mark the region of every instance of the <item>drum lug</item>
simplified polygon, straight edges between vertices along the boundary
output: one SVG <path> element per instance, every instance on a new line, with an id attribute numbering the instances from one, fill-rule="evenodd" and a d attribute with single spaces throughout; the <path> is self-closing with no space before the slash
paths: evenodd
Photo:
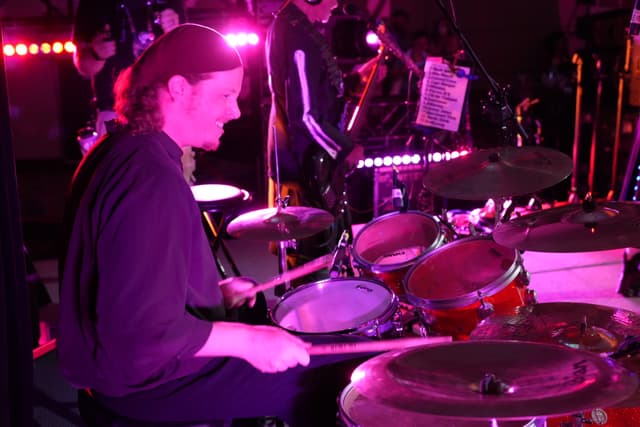
<path id="1" fill-rule="evenodd" d="M 392 323 L 392 334 L 395 336 L 400 337 L 404 335 L 404 322 L 402 314 L 400 310 L 397 310 L 393 315 L 391 325 Z"/>
<path id="2" fill-rule="evenodd" d="M 531 274 L 523 268 L 519 276 L 522 282 L 523 286 L 529 286 L 531 277 Z"/>
<path id="3" fill-rule="evenodd" d="M 529 305 L 538 303 L 537 295 L 536 291 L 532 289 L 526 289 L 524 300 L 525 305 Z"/>
<path id="4" fill-rule="evenodd" d="M 479 319 L 482 320 L 492 315 L 495 311 L 495 307 L 491 303 L 485 302 L 481 295 L 481 291 L 478 291 L 479 300 L 480 304 L 477 311 Z"/>

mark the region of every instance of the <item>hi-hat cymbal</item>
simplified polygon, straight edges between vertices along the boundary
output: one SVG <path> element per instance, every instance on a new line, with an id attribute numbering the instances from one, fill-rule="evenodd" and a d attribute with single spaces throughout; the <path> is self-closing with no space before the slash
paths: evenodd
<path id="1" fill-rule="evenodd" d="M 578 252 L 606 250 L 637 246 L 640 241 L 640 203 L 630 202 L 586 202 L 582 204 L 567 205 L 526 215 L 498 225 L 493 232 L 494 240 L 504 246 L 524 250 L 544 252 Z"/>
<path id="2" fill-rule="evenodd" d="M 553 186 L 570 175 L 572 168 L 572 160 L 562 152 L 537 146 L 517 147 L 506 146 L 479 150 L 449 161 L 431 164 L 423 179 L 424 186 L 435 194 L 448 198 L 468 200 L 485 200 L 492 198 L 525 195 Z"/>
<path id="3" fill-rule="evenodd" d="M 442 417 L 473 419 L 521 419 L 574 413 L 597 407 L 610 407 L 632 395 L 638 384 L 638 377 L 633 373 L 597 354 L 553 344 L 511 341 L 467 341 L 426 346 L 382 354 L 365 362 L 356 369 L 351 377 L 355 388 L 368 399 L 390 408 Z"/>
<path id="4" fill-rule="evenodd" d="M 470 335 L 471 340 L 484 339 L 494 339 L 517 340 L 560 344 L 596 353 L 611 353 L 617 351 L 627 336 L 640 336 L 640 315 L 630 311 L 613 307 L 585 303 L 565 302 L 552 302 L 550 303 L 541 303 L 518 307 L 515 315 L 502 315 L 488 317 L 478 324 Z"/>
<path id="5" fill-rule="evenodd" d="M 326 229 L 333 223 L 334 219 L 329 212 L 315 208 L 293 206 L 284 208 L 269 208 L 248 212 L 237 217 L 228 224 L 227 231 L 232 237 L 269 241 L 280 241 L 304 238 L 310 236 Z"/>

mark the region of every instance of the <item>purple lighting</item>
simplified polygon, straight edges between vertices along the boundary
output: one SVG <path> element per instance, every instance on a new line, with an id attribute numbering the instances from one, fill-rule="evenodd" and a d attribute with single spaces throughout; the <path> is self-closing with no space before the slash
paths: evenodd
<path id="1" fill-rule="evenodd" d="M 380 41 L 377 35 L 371 31 L 368 31 L 365 37 L 366 42 L 369 46 L 376 47 L 380 45 Z"/>
<path id="2" fill-rule="evenodd" d="M 241 47 L 249 45 L 256 46 L 260 41 L 259 37 L 256 33 L 250 32 L 251 33 L 243 32 L 239 32 L 235 33 L 229 33 L 225 35 L 228 44 L 234 47 Z"/>

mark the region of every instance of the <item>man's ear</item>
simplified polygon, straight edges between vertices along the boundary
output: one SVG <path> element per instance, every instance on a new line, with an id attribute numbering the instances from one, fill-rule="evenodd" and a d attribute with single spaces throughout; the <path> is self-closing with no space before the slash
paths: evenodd
<path id="1" fill-rule="evenodd" d="M 169 94 L 173 100 L 177 100 L 182 99 L 186 95 L 190 94 L 191 86 L 188 82 L 183 76 L 179 75 L 174 75 L 169 79 L 167 83 L 167 87 Z"/>

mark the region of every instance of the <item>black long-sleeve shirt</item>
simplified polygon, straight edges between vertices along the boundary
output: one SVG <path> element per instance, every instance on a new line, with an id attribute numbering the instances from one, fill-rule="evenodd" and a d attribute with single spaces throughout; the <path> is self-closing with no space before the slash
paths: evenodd
<path id="1" fill-rule="evenodd" d="M 146 389 L 198 371 L 211 360 L 192 356 L 207 340 L 213 320 L 224 318 L 224 307 L 213 258 L 203 229 L 197 204 L 183 177 L 180 162 L 181 150 L 165 133 L 147 135 L 117 135 L 106 138 L 87 155 L 76 172 L 68 199 L 65 220 L 67 249 L 61 263 L 60 315 L 58 345 L 59 361 L 63 375 L 75 386 L 92 388 L 105 395 L 119 396 Z"/>

